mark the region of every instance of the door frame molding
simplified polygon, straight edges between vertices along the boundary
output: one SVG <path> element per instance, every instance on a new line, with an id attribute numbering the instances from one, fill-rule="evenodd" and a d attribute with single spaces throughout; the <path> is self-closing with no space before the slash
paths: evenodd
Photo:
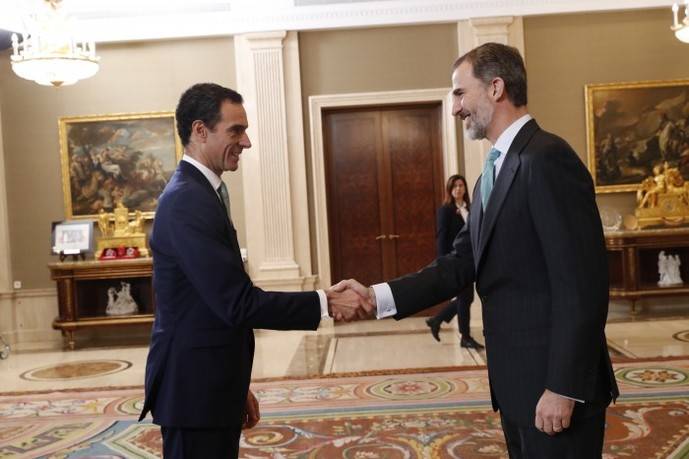
<path id="1" fill-rule="evenodd" d="M 326 288 L 332 284 L 331 275 L 328 219 L 326 193 L 326 177 L 324 161 L 323 120 L 323 109 L 376 106 L 436 102 L 441 103 L 441 142 L 444 176 L 447 177 L 458 172 L 457 142 L 455 120 L 451 113 L 452 97 L 451 88 L 428 89 L 378 92 L 325 95 L 309 96 L 309 105 L 312 177 L 316 233 L 316 257 L 318 264 L 318 284 L 320 288 Z"/>

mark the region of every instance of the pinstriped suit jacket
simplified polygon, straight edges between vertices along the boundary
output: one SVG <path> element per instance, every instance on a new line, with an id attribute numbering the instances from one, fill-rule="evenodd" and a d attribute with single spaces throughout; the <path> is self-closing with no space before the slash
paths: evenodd
<path id="1" fill-rule="evenodd" d="M 251 373 L 254 351 L 254 328 L 285 330 L 290 329 L 315 330 L 320 322 L 320 303 L 316 292 L 266 292 L 254 286 L 244 269 L 235 231 L 218 196 L 202 173 L 188 162 L 182 161 L 160 197 L 150 242 L 153 253 L 153 282 L 156 298 L 156 314 L 146 368 L 144 405 L 140 419 L 152 410 L 154 424 L 186 428 L 213 428 L 241 426 Z"/>
<path id="2" fill-rule="evenodd" d="M 390 282 L 400 319 L 453 296 L 473 280 L 482 301 L 484 332 L 493 407 L 511 420 L 524 426 L 533 426 L 537 401 L 546 388 L 556 393 L 586 401 L 575 405 L 574 419 L 600 412 L 618 392 L 609 357 L 604 330 L 608 306 L 608 269 L 604 238 L 591 177 L 577 155 L 563 139 L 540 129 L 533 119 L 522 128 L 513 141 L 496 181 L 485 214 L 481 208 L 480 181 L 475 187 L 469 221 L 455 239 L 453 253 L 439 258 L 422 270 Z"/>

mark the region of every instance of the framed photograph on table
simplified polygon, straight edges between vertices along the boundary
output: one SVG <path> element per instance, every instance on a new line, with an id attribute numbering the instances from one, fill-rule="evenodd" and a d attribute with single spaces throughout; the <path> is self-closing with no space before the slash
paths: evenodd
<path id="1" fill-rule="evenodd" d="M 145 218 L 152 218 L 157 205 L 157 199 L 176 167 L 182 155 L 182 148 L 176 132 L 174 112 L 150 112 L 128 114 L 63 117 L 59 119 L 59 134 L 65 213 L 66 219 L 95 218 L 101 209 L 111 213 L 120 201 L 132 214 L 138 210 L 142 212 Z"/>
<path id="2" fill-rule="evenodd" d="M 662 167 L 667 162 L 669 167 L 677 167 L 685 180 L 689 179 L 689 80 L 674 80 L 586 85 L 586 106 L 588 166 L 594 179 L 597 193 L 636 191 L 643 180 L 654 175 L 655 166 Z"/>
<path id="3" fill-rule="evenodd" d="M 75 221 L 52 222 L 52 232 L 51 242 L 52 252 L 56 254 L 71 255 L 81 254 L 93 251 L 94 247 L 94 222 L 89 220 Z"/>

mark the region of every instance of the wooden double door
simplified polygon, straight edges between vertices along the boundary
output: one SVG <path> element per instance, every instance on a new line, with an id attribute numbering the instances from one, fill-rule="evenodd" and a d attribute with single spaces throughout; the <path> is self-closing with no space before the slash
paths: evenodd
<path id="1" fill-rule="evenodd" d="M 444 181 L 441 142 L 441 105 L 390 106 L 361 109 L 332 110 L 324 113 L 324 137 L 332 282 L 347 278 L 355 278 L 368 286 L 421 268 L 435 258 L 436 210 L 442 201 Z"/>

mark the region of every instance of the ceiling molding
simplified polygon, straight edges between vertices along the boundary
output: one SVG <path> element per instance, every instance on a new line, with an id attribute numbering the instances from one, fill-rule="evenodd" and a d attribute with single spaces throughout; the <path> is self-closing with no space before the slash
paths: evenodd
<path id="1" fill-rule="evenodd" d="M 198 0 L 191 2 L 184 0 L 121 0 L 117 2 L 98 0 L 64 0 L 69 12 L 78 19 L 84 32 L 100 43 L 109 42 L 240 34 L 241 33 L 281 30 L 303 30 L 401 25 L 420 23 L 446 23 L 473 18 L 501 16 L 515 16 L 664 7 L 668 9 L 668 23 L 672 20 L 668 0 L 410 0 L 354 1 L 348 0 L 318 0 L 317 4 L 294 6 L 296 0 Z M 4 2 L 0 8 L 0 29 L 17 30 L 21 27 L 16 10 L 12 11 L 11 2 Z"/>

